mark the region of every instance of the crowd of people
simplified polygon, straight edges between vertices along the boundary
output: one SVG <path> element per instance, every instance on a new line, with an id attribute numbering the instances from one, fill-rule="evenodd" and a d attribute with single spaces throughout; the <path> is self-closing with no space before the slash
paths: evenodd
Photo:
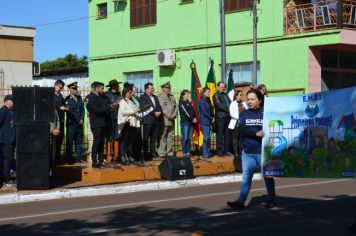
<path id="1" fill-rule="evenodd" d="M 79 95 L 77 82 L 68 84 L 69 95 L 65 97 L 61 94 L 65 84 L 62 80 L 57 80 L 54 85 L 55 92 L 54 96 L 56 121 L 51 123 L 50 134 L 55 165 L 75 162 L 84 163 L 83 148 L 84 120 L 88 117 L 89 130 L 93 136 L 93 141 L 90 148 L 93 168 L 115 167 L 121 165 L 139 164 L 152 160 L 173 155 L 174 129 L 178 113 L 180 117 L 181 139 L 183 157 L 190 157 L 193 132 L 194 125 L 200 124 L 203 137 L 202 153 L 204 158 L 212 158 L 211 143 L 212 132 L 216 132 L 216 152 L 219 157 L 241 154 L 242 140 L 238 126 L 241 112 L 249 108 L 244 101 L 243 92 L 236 88 L 227 95 L 226 90 L 226 84 L 222 82 L 217 83 L 217 92 L 211 97 L 211 92 L 208 87 L 201 90 L 201 99 L 196 110 L 191 99 L 189 90 L 182 90 L 178 102 L 172 93 L 170 81 L 161 85 L 161 92 L 156 97 L 153 83 L 145 83 L 144 88 L 144 93 L 137 98 L 137 88 L 134 84 L 124 83 L 122 90 L 120 86 L 121 82 L 112 79 L 106 86 L 100 82 L 92 82 L 91 91 L 84 99 Z M 5 96 L 4 106 L 0 110 L 0 138 L 1 148 L 4 155 L 3 176 L 5 184 L 11 180 L 10 170 L 14 159 L 16 126 L 13 122 L 12 101 L 12 95 Z M 64 139 L 66 139 L 66 154 L 62 158 L 61 149 Z M 260 85 L 258 91 L 263 93 L 261 100 L 266 92 L 265 85 Z M 103 156 L 106 144 L 106 157 Z M 75 151 L 73 156 L 73 147 Z"/>

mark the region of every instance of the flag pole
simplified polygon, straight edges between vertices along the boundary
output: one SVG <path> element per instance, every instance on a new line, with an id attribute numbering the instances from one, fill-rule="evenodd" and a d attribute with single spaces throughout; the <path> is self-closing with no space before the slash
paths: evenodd
<path id="1" fill-rule="evenodd" d="M 226 0 L 220 0 L 220 20 L 221 38 L 221 81 L 223 81 L 226 85 L 226 75 L 225 77 L 226 69 L 226 57 L 225 32 L 225 10 L 224 1 Z"/>

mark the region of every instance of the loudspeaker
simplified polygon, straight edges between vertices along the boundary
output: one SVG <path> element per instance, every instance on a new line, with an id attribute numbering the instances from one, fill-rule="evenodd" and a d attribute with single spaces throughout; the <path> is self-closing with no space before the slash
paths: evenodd
<path id="1" fill-rule="evenodd" d="M 50 129 L 48 123 L 21 123 L 17 125 L 17 139 L 16 144 L 17 148 L 16 155 L 16 166 L 17 186 L 18 190 L 36 190 L 49 189 L 50 167 L 51 162 L 50 157 Z"/>
<path id="2" fill-rule="evenodd" d="M 194 178 L 193 171 L 193 167 L 192 162 L 190 158 L 189 158 L 168 157 L 167 157 L 158 167 L 161 177 L 167 180 L 179 180 L 190 179 Z"/>
<path id="3" fill-rule="evenodd" d="M 34 88 L 35 98 L 35 121 L 38 122 L 52 122 L 55 120 L 55 116 L 54 95 L 54 88 L 48 87 L 36 87 Z"/>
<path id="4" fill-rule="evenodd" d="M 29 122 L 34 121 L 34 89 L 31 87 L 13 87 L 12 89 L 14 108 L 13 106 L 14 112 L 14 118 L 13 118 L 16 123 L 23 122 Z"/>
<path id="5" fill-rule="evenodd" d="M 29 122 L 52 122 L 55 120 L 54 93 L 54 88 L 48 87 L 13 87 L 12 90 L 14 105 L 14 121 L 18 123 Z"/>
<path id="6" fill-rule="evenodd" d="M 49 153 L 50 141 L 50 129 L 48 123 L 18 123 L 17 126 L 17 137 L 16 142 L 17 152 L 40 153 Z"/>

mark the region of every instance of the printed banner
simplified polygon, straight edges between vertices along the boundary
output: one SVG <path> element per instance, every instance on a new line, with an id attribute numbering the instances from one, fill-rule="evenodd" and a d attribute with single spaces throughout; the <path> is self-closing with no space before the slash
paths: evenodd
<path id="1" fill-rule="evenodd" d="M 284 97 L 267 97 L 265 101 L 264 116 L 264 129 L 265 135 L 263 139 L 263 156 L 262 160 L 263 172 L 264 176 L 287 177 L 322 178 L 355 178 L 356 164 L 356 122 L 355 118 L 356 108 L 356 87 L 332 91 Z"/>

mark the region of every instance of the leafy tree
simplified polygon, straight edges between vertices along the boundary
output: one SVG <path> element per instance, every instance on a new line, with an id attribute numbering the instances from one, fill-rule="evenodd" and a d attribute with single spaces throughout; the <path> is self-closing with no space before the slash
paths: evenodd
<path id="1" fill-rule="evenodd" d="M 88 58 L 87 56 L 79 57 L 75 54 L 69 54 L 63 57 L 60 57 L 54 60 L 48 61 L 41 63 L 41 71 L 53 70 L 58 69 L 72 68 L 76 67 L 87 66 L 88 64 Z"/>

